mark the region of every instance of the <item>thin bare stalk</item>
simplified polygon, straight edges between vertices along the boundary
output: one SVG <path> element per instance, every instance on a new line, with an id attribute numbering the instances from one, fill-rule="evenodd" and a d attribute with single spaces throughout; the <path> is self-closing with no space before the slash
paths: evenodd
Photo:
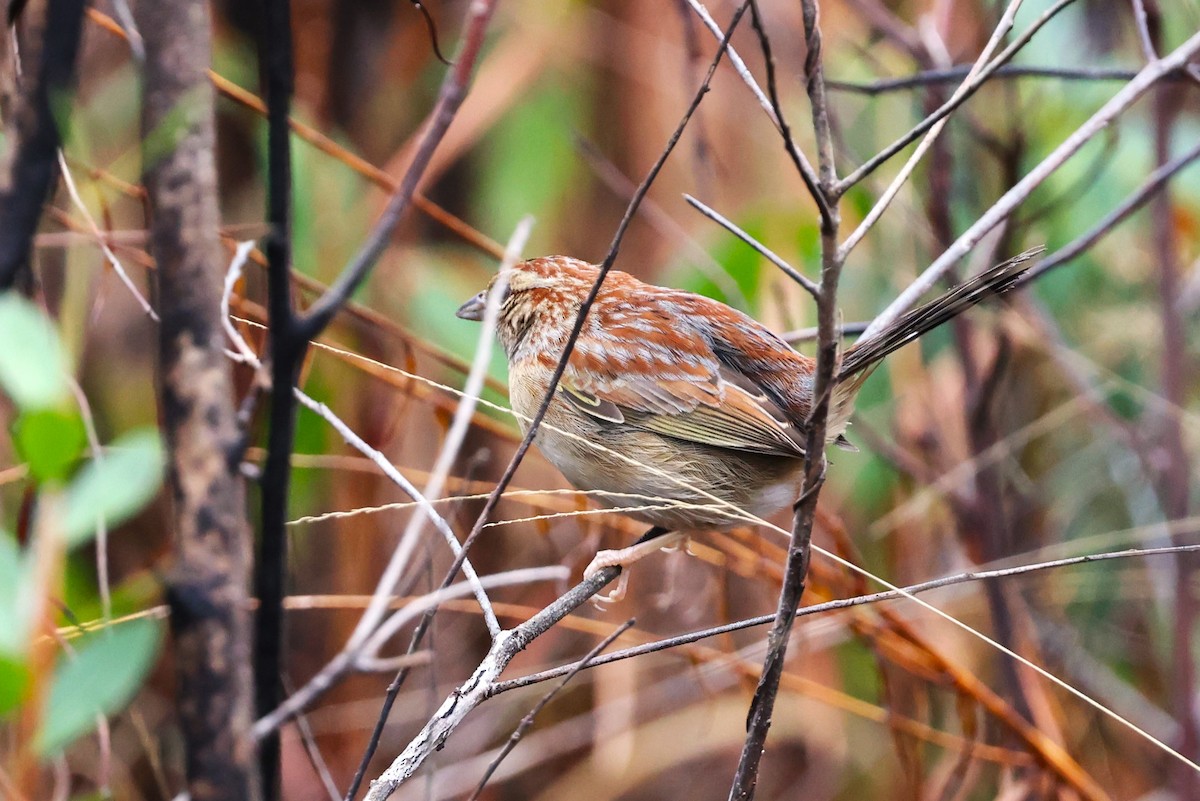
<path id="1" fill-rule="evenodd" d="M 501 763 L 520 741 L 526 731 L 532 726 L 537 715 L 578 673 L 590 665 L 593 660 L 637 621 L 631 618 L 606 637 L 592 649 L 564 675 L 563 680 L 543 696 L 523 718 L 506 743 L 488 766 L 476 789 L 467 801 L 477 801 L 492 776 Z"/>
<path id="2" fill-rule="evenodd" d="M 781 591 L 767 642 L 767 651 L 747 719 L 747 733 L 729 794 L 730 801 L 747 801 L 753 799 L 792 628 L 805 587 L 811 552 L 811 537 L 817 500 L 825 478 L 826 464 L 824 455 L 826 424 L 838 357 L 837 312 L 837 290 L 843 263 L 837 244 L 840 219 L 834 189 L 837 183 L 833 138 L 823 72 L 822 43 L 817 0 L 801 0 L 807 50 L 805 72 L 818 155 L 819 190 L 830 212 L 821 221 L 822 272 L 817 298 L 819 327 L 817 360 L 813 382 L 813 401 L 806 427 L 805 472 L 801 493 L 795 504 L 793 523 Z M 760 25 L 760 42 L 769 60 L 769 45 Z M 780 135 L 789 140 L 791 131 L 784 125 Z"/>
<path id="3" fill-rule="evenodd" d="M 997 201 L 874 320 L 863 337 L 869 337 L 893 321 L 927 291 L 961 258 L 991 230 L 1010 215 L 1029 195 L 1091 139 L 1100 132 L 1163 77 L 1180 69 L 1200 51 L 1200 32 L 1193 35 L 1167 56 L 1148 65 L 1059 146 Z"/>
<path id="4" fill-rule="evenodd" d="M 931 126 L 899 172 L 860 224 L 840 247 L 840 257 L 844 260 L 876 223 L 906 182 L 920 161 L 933 145 L 948 121 L 948 116 L 944 116 Z M 951 96 L 946 105 L 961 103 L 971 90 L 972 81 L 981 73 L 1007 33 L 1011 30 L 1016 13 L 1024 0 L 1010 0 L 991 37 L 972 66 L 964 81 Z"/>
<path id="5" fill-rule="evenodd" d="M 965 102 L 988 81 L 997 70 L 1011 59 L 1041 28 L 1075 0 L 1059 0 L 1036 20 L 969 83 L 965 85 L 965 90 L 961 95 L 948 101 L 902 136 L 845 177 L 836 187 L 838 197 L 871 174 L 880 166 L 906 147 Z"/>
<path id="6" fill-rule="evenodd" d="M 801 607 L 795 616 L 802 617 L 826 614 L 850 608 L 895 600 L 957 585 L 1015 577 L 1033 573 L 1092 563 L 1159 556 L 1176 556 L 1188 553 L 1200 553 L 1200 544 L 1149 548 L 1133 548 L 1117 551 L 1082 555 L 1011 567 L 966 572 L 942 577 L 892 590 L 888 590 Z M 738 631 L 771 623 L 776 617 L 772 614 L 749 618 L 639 645 L 595 657 L 582 667 L 579 661 L 497 683 L 494 688 L 493 696 L 564 676 L 576 670 L 593 668 L 630 658 L 663 651 Z"/>
<path id="7" fill-rule="evenodd" d="M 684 194 L 686 202 L 706 217 L 720 225 L 768 260 L 786 275 L 807 291 L 813 298 L 818 298 L 819 290 L 817 285 L 752 236 L 728 219 L 691 195 Z"/>

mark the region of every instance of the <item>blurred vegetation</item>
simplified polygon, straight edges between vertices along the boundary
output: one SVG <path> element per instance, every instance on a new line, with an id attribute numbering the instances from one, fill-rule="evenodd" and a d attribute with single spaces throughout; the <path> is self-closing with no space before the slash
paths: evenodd
<path id="1" fill-rule="evenodd" d="M 1002 308 L 992 306 L 896 355 L 865 385 L 851 436 L 860 452 L 834 451 L 815 541 L 898 585 L 994 564 L 1023 564 L 1072 554 L 1197 541 L 1195 464 L 1200 455 L 1195 339 L 1200 298 L 1200 168 L 1174 177 L 1166 200 L 1153 202 Z M 0 479 L 0 763 L 57 775 L 73 798 L 168 799 L 183 785 L 169 658 L 159 651 L 160 574 L 170 566 L 155 419 L 156 329 L 114 274 L 64 189 L 57 191 L 37 241 L 38 306 L 4 299 L 0 315 Z M 915 604 L 805 618 L 794 641 L 758 790 L 763 799 L 1079 798 L 1062 777 L 1070 760 L 1112 799 L 1161 798 L 1178 763 L 1124 728 Z M 501 243 L 525 213 L 538 221 L 527 253 L 602 258 L 629 196 L 681 115 L 715 47 L 682 2 L 501 2 L 475 84 L 422 186 L 427 197 Z M 484 792 L 488 799 L 723 797 L 737 758 L 765 631 L 755 629 L 584 672 L 545 711 Z M 727 64 L 635 222 L 615 266 L 641 278 L 717 296 L 783 332 L 816 324 L 808 296 L 751 249 L 687 207 L 681 194 L 695 194 L 812 277 L 820 261 L 816 212 L 766 116 Z M 458 388 L 479 332 L 452 312 L 486 283 L 497 261 L 426 215 L 412 212 L 357 299 L 323 341 L 391 368 L 314 348 L 302 383 L 420 486 L 452 415 Z M 1195 683 L 1179 685 L 1178 664 L 1195 665 L 1194 620 L 1178 598 L 1197 592 L 1197 574 L 1184 558 L 1131 559 L 937 591 L 928 601 L 1007 645 L 1176 748 Z M 939 143 L 848 263 L 841 283 L 844 321 L 869 320 L 962 231 L 1123 84 L 1039 77 L 993 81 L 952 117 Z M 297 118 L 396 179 L 443 73 L 420 15 L 405 2 L 296 1 Z M 409 512 L 374 508 L 407 499 L 312 413 L 299 413 L 291 517 L 368 510 L 292 526 L 289 683 L 301 685 L 344 644 Z M 777 533 L 753 530 L 697 537 L 694 552 L 653 556 L 632 569 L 630 596 L 610 610 L 582 610 L 516 660 L 512 676 L 573 660 L 631 615 L 638 621 L 617 647 L 774 611 L 786 543 Z M 1050 179 L 962 272 L 1036 244 L 1058 249 L 1093 226 L 1156 168 L 1156 136 L 1176 156 L 1200 137 L 1199 88 L 1183 79 L 1162 83 Z M 66 154 L 86 205 L 142 291 L 153 285 L 139 184 L 137 77 L 126 43 L 90 18 Z M 975 60 L 1004 4 L 977 0 L 822 1 L 826 77 L 862 83 Z M 320 284 L 333 280 L 381 212 L 387 193 L 349 161 L 295 138 L 295 270 Z M 584 497 L 565 494 L 507 498 L 471 557 L 481 573 L 563 562 L 578 574 L 598 548 L 628 544 L 640 527 L 613 514 L 504 521 L 591 508 Z M 488 648 L 477 608 L 464 600 L 439 613 L 429 644 L 435 657 L 405 684 L 368 776 L 376 775 Z M 1014 62 L 1030 67 L 1139 69 L 1145 60 L 1130 4 L 1079 0 L 1045 26 Z M 400 798 L 465 798 L 542 687 L 497 696 L 478 710 Z M 255 110 L 222 95 L 217 123 L 227 245 L 263 234 L 265 123 Z M 832 92 L 842 174 L 897 138 L 954 91 L 950 83 L 872 94 Z M 337 685 L 305 718 L 336 786 L 344 793 L 377 715 L 390 674 L 357 674 Z M 776 52 L 785 111 L 805 152 L 812 153 L 799 3 L 762 2 Z M 511 456 L 517 429 L 509 415 L 481 408 L 450 487 L 454 494 L 484 493 Z M 252 92 L 257 74 L 245 9 L 217 3 L 214 70 Z M 284 731 L 284 798 L 293 801 L 328 797 L 296 725 Z M 1163 54 L 1200 29 L 1200 5 L 1188 0 L 1156 5 Z M 818 556 L 807 602 L 879 589 Z M 233 304 L 250 344 L 261 345 L 265 280 L 252 266 Z M 844 198 L 843 232 L 854 230 L 902 163 L 898 156 Z M 561 587 L 535 586 L 496 590 L 502 622 L 513 625 L 556 596 Z M 563 479 L 534 453 L 519 471 L 514 490 L 565 489 Z M 443 52 L 451 52 L 466 0 L 429 4 Z M 436 587 L 451 557 L 432 539 L 425 566 L 409 577 L 412 594 Z M 872 8 L 919 36 L 927 64 L 871 25 Z M 1172 446 L 1186 464 L 1186 515 L 1165 508 Z M 1190 350 L 1163 352 L 1164 316 L 1181 318 Z M 732 41 L 757 76 L 765 69 L 747 24 Z M 480 508 L 466 499 L 445 510 L 461 535 Z M 503 403 L 504 361 L 497 354 L 485 400 Z M 58 629 L 36 630 L 33 602 L 53 603 Z M 1028 719 L 1044 747 L 1022 738 L 1001 711 Z M 1016 19 L 1019 32 L 1050 4 L 1028 0 Z M 112 599 L 103 595 L 98 556 L 103 556 Z M 715 18 L 728 20 L 731 2 L 711 3 Z M 47 536 L 62 555 L 38 556 Z M 1161 296 L 1164 269 L 1178 291 Z M 93 540 L 102 517 L 107 549 Z M 238 367 L 239 393 L 253 377 Z"/>

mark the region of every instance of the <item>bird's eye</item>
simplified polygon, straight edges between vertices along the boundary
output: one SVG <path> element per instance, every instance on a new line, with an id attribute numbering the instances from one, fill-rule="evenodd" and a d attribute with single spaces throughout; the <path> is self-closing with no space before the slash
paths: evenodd
<path id="1" fill-rule="evenodd" d="M 512 293 L 512 288 L 510 284 L 505 284 L 502 291 L 499 296 L 498 303 L 501 307 L 507 302 Z"/>

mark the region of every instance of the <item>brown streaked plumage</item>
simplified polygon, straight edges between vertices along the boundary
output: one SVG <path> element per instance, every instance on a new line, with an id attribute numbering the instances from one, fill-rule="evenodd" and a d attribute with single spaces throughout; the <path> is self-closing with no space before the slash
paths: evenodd
<path id="1" fill-rule="evenodd" d="M 811 406 L 815 361 L 793 350 L 780 337 L 750 317 L 715 300 L 680 290 L 649 285 L 621 271 L 609 272 L 585 322 L 535 443 L 577 489 L 605 491 L 602 501 L 616 507 L 655 506 L 628 513 L 660 529 L 680 533 L 727 528 L 746 522 L 736 512 L 711 498 L 758 516 L 768 515 L 795 499 L 803 467 L 806 422 Z M 496 329 L 510 364 L 510 397 L 515 412 L 529 419 L 538 409 L 582 304 L 598 275 L 598 267 L 569 257 L 555 256 L 527 260 L 510 271 Z M 878 335 L 847 350 L 834 388 L 827 432 L 828 441 L 839 440 L 846 429 L 858 389 L 878 360 L 989 296 L 1007 290 L 1020 277 L 1029 253 L 989 270 L 900 318 Z M 486 300 L 486 290 L 459 308 L 458 317 L 479 320 Z M 601 555 L 599 566 L 621 562 Z"/>

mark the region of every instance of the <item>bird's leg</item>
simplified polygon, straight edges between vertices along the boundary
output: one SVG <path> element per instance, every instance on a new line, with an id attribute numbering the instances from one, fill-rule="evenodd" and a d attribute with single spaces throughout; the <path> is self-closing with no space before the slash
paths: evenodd
<path id="1" fill-rule="evenodd" d="M 619 601 L 624 596 L 628 581 L 628 566 L 660 549 L 674 545 L 686 535 L 657 526 L 650 529 L 632 545 L 621 549 L 599 551 L 584 572 L 584 579 L 590 578 L 603 569 L 615 566 L 624 567 L 615 590 L 603 596 L 597 596 L 595 600 L 605 602 Z"/>

